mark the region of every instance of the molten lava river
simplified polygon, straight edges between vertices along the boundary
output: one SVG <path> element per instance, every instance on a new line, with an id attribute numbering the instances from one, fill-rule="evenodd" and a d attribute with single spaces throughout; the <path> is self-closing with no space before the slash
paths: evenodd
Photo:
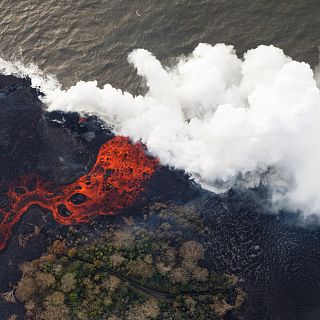
<path id="1" fill-rule="evenodd" d="M 58 185 L 35 175 L 30 175 L 17 179 L 9 188 L 7 194 L 9 202 L 0 212 L 1 221 L 0 226 L 0 250 L 5 248 L 12 232 L 13 227 L 20 219 L 23 214 L 33 205 L 38 205 L 51 211 L 54 218 L 57 222 L 65 225 L 90 221 L 91 217 L 98 215 L 111 215 L 132 204 L 143 189 L 143 182 L 150 178 L 159 162 L 147 156 L 141 144 L 131 144 L 128 138 L 117 136 L 102 145 L 94 165 L 90 172 L 69 185 Z"/>

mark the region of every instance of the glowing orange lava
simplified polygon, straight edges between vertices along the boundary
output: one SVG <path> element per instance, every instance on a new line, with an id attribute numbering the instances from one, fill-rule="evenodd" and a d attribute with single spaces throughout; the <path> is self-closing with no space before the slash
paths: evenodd
<path id="1" fill-rule="evenodd" d="M 117 136 L 102 145 L 95 164 L 89 173 L 81 177 L 73 183 L 66 185 L 57 185 L 38 176 L 32 175 L 20 178 L 11 185 L 7 193 L 11 203 L 5 208 L 1 209 L 0 213 L 3 217 L 0 227 L 0 250 L 5 247 L 10 237 L 13 227 L 20 219 L 23 214 L 33 205 L 38 205 L 51 211 L 54 218 L 57 222 L 65 225 L 75 223 L 88 222 L 91 217 L 102 214 L 111 215 L 132 204 L 143 189 L 143 182 L 151 177 L 159 161 L 146 156 L 142 144 L 131 144 L 128 138 Z"/>

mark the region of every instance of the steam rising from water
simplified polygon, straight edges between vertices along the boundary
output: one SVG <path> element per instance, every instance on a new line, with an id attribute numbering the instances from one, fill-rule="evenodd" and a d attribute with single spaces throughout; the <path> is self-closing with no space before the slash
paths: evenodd
<path id="1" fill-rule="evenodd" d="M 98 114 L 107 121 L 112 123 L 116 131 L 135 140 L 142 140 L 153 154 L 158 157 L 162 163 L 185 170 L 208 187 L 230 187 L 241 178 L 245 180 L 259 177 L 271 168 L 273 173 L 268 175 L 267 182 L 273 190 L 274 202 L 277 207 L 295 210 L 302 210 L 305 214 L 320 213 L 320 193 L 317 189 L 320 185 L 320 93 L 315 80 L 313 72 L 308 64 L 294 61 L 285 55 L 282 50 L 271 46 L 261 46 L 246 53 L 242 60 L 237 57 L 232 46 L 200 44 L 190 56 L 180 58 L 174 67 L 167 69 L 148 51 L 141 49 L 133 51 L 127 59 L 136 67 L 138 74 L 145 78 L 149 89 L 145 96 L 133 96 L 129 93 L 118 90 L 109 85 L 99 89 L 96 82 L 80 82 L 66 91 L 61 89 L 53 77 L 44 78 L 39 71 L 33 69 L 33 75 L 24 67 L 15 65 L 13 72 L 19 71 L 30 74 L 34 85 L 40 85 L 46 94 L 45 100 L 49 110 L 57 109 Z M 0 68 L 12 72 L 13 65 L 0 60 Z"/>

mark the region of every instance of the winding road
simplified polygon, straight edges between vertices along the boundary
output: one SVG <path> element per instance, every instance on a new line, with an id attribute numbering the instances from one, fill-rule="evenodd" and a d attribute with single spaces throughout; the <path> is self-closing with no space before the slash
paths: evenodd
<path id="1" fill-rule="evenodd" d="M 222 288 L 218 288 L 210 290 L 202 291 L 182 291 L 175 293 L 165 292 L 156 290 L 145 286 L 141 284 L 135 280 L 129 277 L 119 273 L 111 269 L 102 267 L 95 266 L 92 261 L 81 258 L 71 257 L 68 257 L 75 261 L 79 261 L 83 263 L 89 264 L 93 266 L 98 270 L 102 271 L 114 276 L 123 281 L 128 283 L 131 289 L 139 294 L 140 294 L 149 298 L 153 298 L 159 301 L 166 302 L 171 302 L 175 301 L 178 296 L 188 295 L 189 296 L 195 297 L 207 295 L 213 295 L 221 293 L 227 293 L 229 289 Z"/>

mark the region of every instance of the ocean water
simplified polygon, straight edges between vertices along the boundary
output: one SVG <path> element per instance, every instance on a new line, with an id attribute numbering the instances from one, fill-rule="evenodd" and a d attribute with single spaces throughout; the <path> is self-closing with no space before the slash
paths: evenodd
<path id="1" fill-rule="evenodd" d="M 259 0 L 255 1 L 247 0 L 128 0 L 26 0 L 22 1 L 10 0 L 0 0 L 0 57 L 9 60 L 18 60 L 26 63 L 33 62 L 46 72 L 55 74 L 66 87 L 80 80 L 98 80 L 99 84 L 109 83 L 116 87 L 134 92 L 140 87 L 132 67 L 127 62 L 127 56 L 134 48 L 143 48 L 152 52 L 165 64 L 170 64 L 171 59 L 180 55 L 190 53 L 199 42 L 233 44 L 239 55 L 247 50 L 261 44 L 271 44 L 283 48 L 287 54 L 296 59 L 305 61 L 314 66 L 318 61 L 320 38 L 319 0 Z"/>

